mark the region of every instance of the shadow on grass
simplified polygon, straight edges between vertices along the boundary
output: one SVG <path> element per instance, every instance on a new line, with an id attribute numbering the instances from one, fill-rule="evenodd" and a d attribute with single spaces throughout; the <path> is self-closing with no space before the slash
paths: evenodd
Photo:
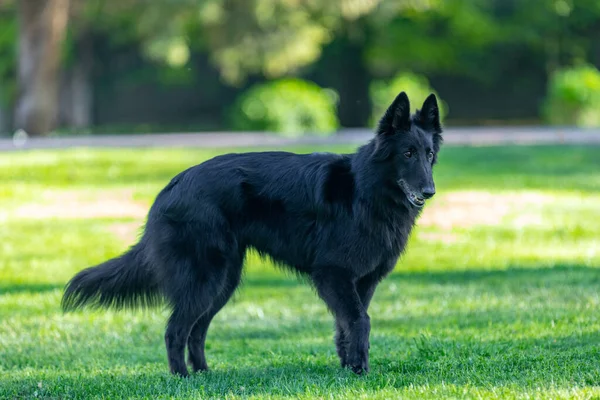
<path id="1" fill-rule="evenodd" d="M 383 281 L 388 285 L 392 283 L 399 287 L 395 292 L 387 292 L 383 289 L 376 293 L 370 311 L 373 327 L 372 335 L 377 336 L 380 328 L 392 333 L 399 325 L 411 326 L 413 330 L 436 330 L 451 326 L 461 329 L 488 329 L 492 326 L 516 323 L 548 323 L 553 319 L 564 318 L 571 313 L 568 307 L 577 301 L 577 296 L 596 295 L 600 286 L 600 268 L 577 265 L 555 265 L 547 267 L 520 268 L 514 267 L 503 270 L 481 270 L 422 272 L 396 272 Z M 307 317 L 300 321 L 281 321 L 275 326 L 253 324 L 243 329 L 220 330 L 218 338 L 224 340 L 261 339 L 276 340 L 302 340 L 311 329 L 315 334 L 330 334 L 332 330 L 331 317 L 325 320 Z M 426 309 L 422 315 L 398 310 L 395 314 L 378 313 L 373 309 L 391 302 L 402 302 L 403 297 L 418 297 L 418 301 L 426 301 L 429 296 L 433 303 L 441 293 L 447 301 L 452 300 L 458 303 L 468 296 L 478 299 L 502 299 L 508 296 L 509 300 L 486 304 L 481 304 L 480 308 L 443 309 L 443 312 Z M 247 286 L 252 290 L 276 289 L 291 291 L 305 284 L 292 278 L 256 277 L 247 281 Z M 536 308 L 519 306 L 520 299 L 536 301 Z M 314 293 L 314 303 L 321 302 Z M 244 292 L 238 298 L 244 299 Z"/>
<path id="2" fill-rule="evenodd" d="M 475 283 L 484 285 L 493 284 L 500 282 L 511 285 L 525 283 L 529 285 L 545 283 L 550 285 L 563 286 L 567 284 L 574 284 L 587 286 L 600 284 L 600 267 L 594 267 L 578 265 L 560 264 L 556 264 L 545 267 L 536 267 L 526 268 L 514 266 L 503 270 L 493 269 L 472 269 L 461 271 L 429 271 L 409 272 L 397 271 L 385 279 L 396 281 L 411 283 L 436 284 L 462 284 Z"/>
<path id="3" fill-rule="evenodd" d="M 525 268 L 516 266 L 501 270 L 495 269 L 477 269 L 446 271 L 402 271 L 400 266 L 396 271 L 385 278 L 383 282 L 432 284 L 437 285 L 445 285 L 450 284 L 455 285 L 468 284 L 489 285 L 493 286 L 499 283 L 503 285 L 518 285 L 522 284 L 535 285 L 563 286 L 569 284 L 588 286 L 600 284 L 600 267 L 594 267 L 579 265 L 556 264 L 548 266 L 538 267 L 534 266 Z M 243 286 L 254 289 L 267 288 L 292 288 L 308 284 L 303 278 L 298 278 L 286 272 L 280 275 L 252 276 L 251 272 L 244 279 Z"/>
<path id="4" fill-rule="evenodd" d="M 24 283 L 16 283 L 12 284 L 0 283 L 0 295 L 10 294 L 33 293 L 37 294 L 42 293 L 54 291 L 60 289 L 61 291 L 64 287 L 64 284 L 46 284 Z"/>

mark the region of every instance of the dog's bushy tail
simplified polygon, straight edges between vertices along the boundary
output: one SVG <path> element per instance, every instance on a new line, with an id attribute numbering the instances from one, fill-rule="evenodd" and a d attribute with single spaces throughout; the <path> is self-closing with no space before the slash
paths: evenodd
<path id="1" fill-rule="evenodd" d="M 61 305 L 64 311 L 70 311 L 87 306 L 94 308 L 110 308 L 119 309 L 126 308 L 149 307 L 158 305 L 162 299 L 160 295 L 158 284 L 150 269 L 144 260 L 143 247 L 138 244 L 122 255 L 96 266 L 88 268 L 76 274 L 66 286 Z"/>

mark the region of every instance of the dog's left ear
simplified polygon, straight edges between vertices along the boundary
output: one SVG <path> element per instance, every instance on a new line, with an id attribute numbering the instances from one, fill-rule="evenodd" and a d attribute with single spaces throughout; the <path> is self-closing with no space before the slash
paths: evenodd
<path id="1" fill-rule="evenodd" d="M 443 141 L 442 134 L 442 130 L 439 113 L 439 109 L 436 97 L 432 92 L 424 102 L 422 108 L 418 113 L 418 119 L 420 126 L 433 134 L 434 159 L 433 163 L 437 163 L 437 154 Z"/>
<path id="2" fill-rule="evenodd" d="M 439 109 L 437 101 L 435 94 L 431 93 L 425 100 L 421 109 L 419 113 L 419 124 L 425 129 L 434 133 L 441 133 L 441 126 L 440 122 Z"/>

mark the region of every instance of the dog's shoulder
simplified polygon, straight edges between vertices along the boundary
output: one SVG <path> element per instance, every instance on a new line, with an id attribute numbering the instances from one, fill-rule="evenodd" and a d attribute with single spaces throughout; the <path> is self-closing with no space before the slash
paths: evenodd
<path id="1" fill-rule="evenodd" d="M 332 154 L 323 168 L 322 187 L 322 193 L 324 201 L 328 204 L 335 205 L 340 205 L 350 211 L 352 210 L 352 205 L 354 201 L 356 186 L 356 182 L 354 174 L 352 170 L 351 159 L 346 156 L 336 154 Z"/>

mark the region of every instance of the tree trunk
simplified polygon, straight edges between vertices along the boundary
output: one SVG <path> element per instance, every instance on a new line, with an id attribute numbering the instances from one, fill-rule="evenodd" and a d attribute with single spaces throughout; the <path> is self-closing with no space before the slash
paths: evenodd
<path id="1" fill-rule="evenodd" d="M 5 136 L 5 134 L 9 131 L 8 120 L 5 106 L 3 105 L 1 101 L 0 102 L 0 137 Z"/>
<path id="2" fill-rule="evenodd" d="M 590 52 L 590 61 L 596 68 L 600 69 L 600 43 L 596 40 L 592 40 L 590 44 L 591 47 Z M 594 27 L 590 29 L 590 37 L 599 37 L 600 33 L 600 22 L 597 22 Z"/>
<path id="3" fill-rule="evenodd" d="M 339 79 L 337 83 L 337 89 L 340 97 L 339 104 L 339 115 L 342 126 L 350 128 L 363 128 L 368 126 L 369 119 L 372 109 L 369 90 L 370 78 L 364 59 L 364 44 L 347 39 L 341 45 L 339 63 L 336 70 L 339 74 Z"/>
<path id="4" fill-rule="evenodd" d="M 61 100 L 60 105 L 60 124 L 73 128 L 79 129 L 88 127 L 92 124 L 93 92 L 92 72 L 93 64 L 93 36 L 88 32 L 84 30 L 75 41 L 75 57 L 72 67 L 63 74 L 62 85 L 60 93 Z"/>
<path id="5" fill-rule="evenodd" d="M 15 122 L 16 128 L 25 130 L 28 134 L 34 136 L 47 134 L 54 128 L 57 118 L 59 103 L 58 93 L 59 85 L 59 71 L 61 60 L 61 48 L 66 32 L 69 9 L 69 0 L 20 0 L 17 5 L 19 22 L 18 74 L 19 94 L 15 112 Z"/>
<path id="6" fill-rule="evenodd" d="M 339 95 L 338 114 L 342 126 L 348 128 L 363 128 L 368 126 L 372 106 L 370 98 L 369 87 L 371 80 L 364 58 L 364 53 L 367 31 L 365 22 L 361 20 L 348 25 L 345 32 L 338 36 L 334 41 L 324 48 L 323 55 L 316 65 L 315 71 L 310 77 L 320 84 L 335 89 Z"/>

